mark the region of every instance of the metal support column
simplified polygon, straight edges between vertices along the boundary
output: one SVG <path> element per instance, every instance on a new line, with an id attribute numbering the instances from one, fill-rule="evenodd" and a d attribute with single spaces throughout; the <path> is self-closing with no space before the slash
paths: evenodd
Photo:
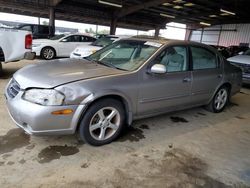
<path id="1" fill-rule="evenodd" d="M 201 33 L 200 43 L 202 43 L 203 39 L 204 29 L 203 27 Z"/>
<path id="2" fill-rule="evenodd" d="M 156 28 L 155 31 L 155 35 L 154 36 L 155 38 L 159 37 L 160 32 L 160 28 Z"/>
<path id="3" fill-rule="evenodd" d="M 55 11 L 54 7 L 50 7 L 49 12 L 49 20 L 50 32 L 50 36 L 54 36 L 55 32 Z"/>
<path id="4" fill-rule="evenodd" d="M 191 28 L 187 27 L 186 29 L 185 38 L 186 41 L 190 41 L 191 35 L 192 35 L 192 31 Z"/>
<path id="5" fill-rule="evenodd" d="M 222 25 L 221 24 L 220 29 L 217 43 L 218 47 L 220 45 L 220 41 L 222 29 Z"/>
<path id="6" fill-rule="evenodd" d="M 117 26 L 117 19 L 113 18 L 111 21 L 110 30 L 110 35 L 115 35 Z"/>

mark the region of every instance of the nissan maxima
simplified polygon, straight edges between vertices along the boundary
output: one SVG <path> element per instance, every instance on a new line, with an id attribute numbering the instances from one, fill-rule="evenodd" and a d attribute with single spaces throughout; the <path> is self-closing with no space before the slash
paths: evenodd
<path id="1" fill-rule="evenodd" d="M 40 135 L 71 134 L 78 133 L 83 141 L 92 145 L 98 146 L 110 143 L 118 137 L 124 128 L 131 125 L 133 120 L 154 116 L 168 112 L 200 106 L 205 106 L 211 112 L 221 112 L 225 107 L 231 96 L 240 91 L 242 79 L 241 69 L 228 63 L 214 48 L 199 43 L 179 41 L 130 38 L 118 41 L 81 60 L 73 59 L 59 59 L 27 66 L 16 72 L 6 88 L 7 107 L 10 115 L 15 123 L 29 134 Z"/>

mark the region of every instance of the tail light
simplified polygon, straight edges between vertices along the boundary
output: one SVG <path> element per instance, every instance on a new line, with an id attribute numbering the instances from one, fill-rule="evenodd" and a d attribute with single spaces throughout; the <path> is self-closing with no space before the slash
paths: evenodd
<path id="1" fill-rule="evenodd" d="M 25 36 L 25 49 L 31 49 L 32 47 L 32 36 L 33 35 L 29 34 Z"/>

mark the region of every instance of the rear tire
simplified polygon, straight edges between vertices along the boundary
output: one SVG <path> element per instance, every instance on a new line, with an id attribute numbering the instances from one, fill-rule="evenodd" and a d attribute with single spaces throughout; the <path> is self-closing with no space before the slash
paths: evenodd
<path id="1" fill-rule="evenodd" d="M 79 131 L 79 135 L 82 140 L 87 143 L 94 146 L 99 146 L 111 143 L 113 141 L 119 136 L 125 126 L 125 111 L 123 105 L 119 100 L 111 99 L 105 99 L 98 101 L 91 105 L 84 115 L 80 123 Z"/>
<path id="2" fill-rule="evenodd" d="M 228 103 L 229 99 L 229 93 L 230 95 L 229 88 L 225 86 L 223 86 L 218 89 L 218 90 L 215 94 L 212 100 L 206 107 L 207 110 L 211 112 L 216 113 L 222 112 Z"/>
<path id="3" fill-rule="evenodd" d="M 55 49 L 54 49 L 51 47 L 44 47 L 41 51 L 41 55 L 40 55 L 43 59 L 47 60 L 51 60 L 55 58 L 56 57 L 56 53 Z"/>

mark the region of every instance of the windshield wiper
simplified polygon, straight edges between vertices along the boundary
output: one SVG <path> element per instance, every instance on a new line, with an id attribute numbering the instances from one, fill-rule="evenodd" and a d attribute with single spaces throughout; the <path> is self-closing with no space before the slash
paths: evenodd
<path id="1" fill-rule="evenodd" d="M 120 70 L 127 71 L 127 70 L 117 67 L 114 65 L 110 63 L 105 63 L 101 61 L 95 60 L 91 60 L 99 64 L 109 67 L 114 68 Z"/>

